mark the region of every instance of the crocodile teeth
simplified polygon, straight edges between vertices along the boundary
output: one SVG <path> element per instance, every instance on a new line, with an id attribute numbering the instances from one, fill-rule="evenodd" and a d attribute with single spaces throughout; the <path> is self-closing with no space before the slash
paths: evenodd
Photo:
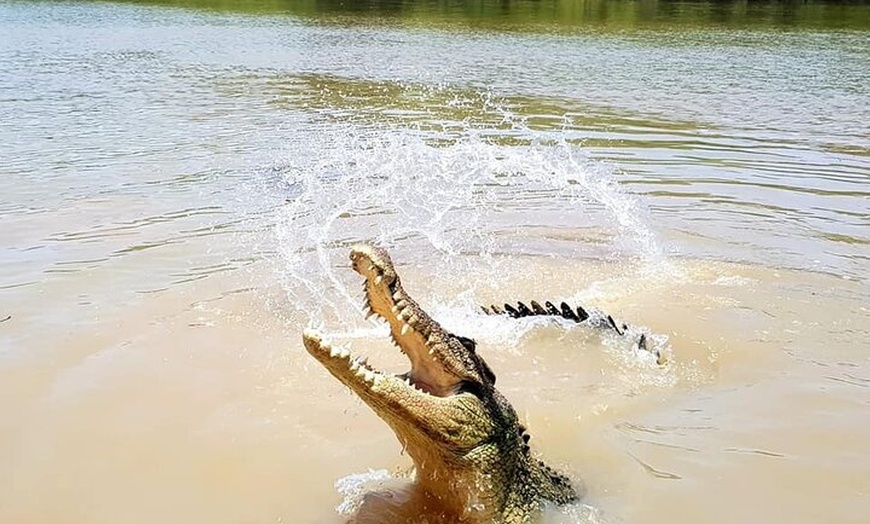
<path id="1" fill-rule="evenodd" d="M 401 335 L 403 336 L 405 335 L 412 329 L 410 325 L 408 324 L 403 324 L 403 325 L 401 329 Z"/>
<path id="2" fill-rule="evenodd" d="M 364 371 L 363 378 L 368 382 L 373 382 L 375 378 L 375 373 L 367 369 Z"/>
<path id="3" fill-rule="evenodd" d="M 383 276 L 381 275 L 377 275 L 374 280 L 374 283 L 377 285 L 381 284 L 381 283 L 383 280 Z"/>
<path id="4" fill-rule="evenodd" d="M 376 268 L 374 264 L 370 264 L 368 268 L 368 271 L 374 271 Z"/>
<path id="5" fill-rule="evenodd" d="M 393 299 L 398 302 L 399 301 L 401 300 L 402 296 L 400 292 L 398 291 L 396 291 L 393 295 Z"/>
<path id="6" fill-rule="evenodd" d="M 396 314 L 400 309 L 398 305 L 393 305 L 391 309 L 392 313 Z"/>

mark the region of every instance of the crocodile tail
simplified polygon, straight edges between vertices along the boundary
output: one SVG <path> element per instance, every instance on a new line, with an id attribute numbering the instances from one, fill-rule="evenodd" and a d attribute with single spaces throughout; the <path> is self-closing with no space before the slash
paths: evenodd
<path id="1" fill-rule="evenodd" d="M 588 312 L 581 306 L 577 306 L 576 310 L 571 308 L 566 302 L 562 302 L 558 308 L 550 301 L 545 301 L 545 307 L 533 300 L 527 305 L 523 302 L 518 302 L 516 306 L 506 303 L 501 307 L 497 305 L 492 305 L 488 307 L 482 306 L 483 312 L 489 315 L 506 315 L 512 318 L 521 318 L 535 316 L 558 316 L 579 323 L 586 321 L 590 316 Z"/>
<path id="2" fill-rule="evenodd" d="M 527 306 L 524 302 L 517 302 L 516 306 L 506 303 L 502 307 L 495 305 L 480 307 L 486 315 L 506 315 L 512 318 L 520 318 L 538 316 L 560 317 L 578 323 L 586 322 L 595 326 L 612 329 L 620 336 L 624 335 L 628 329 L 628 325 L 624 323 L 618 324 L 611 315 L 605 315 L 602 320 L 600 315 L 592 317 L 588 311 L 579 305 L 573 308 L 566 302 L 562 301 L 558 307 L 550 301 L 546 301 L 542 307 L 537 301 L 531 300 Z"/>
<path id="3" fill-rule="evenodd" d="M 515 305 L 506 303 L 502 306 L 494 305 L 480 307 L 486 315 L 504 315 L 514 318 L 521 318 L 537 316 L 560 317 L 578 323 L 585 323 L 596 327 L 614 330 L 619 336 L 625 336 L 629 328 L 627 324 L 618 322 L 610 315 L 592 317 L 588 311 L 579 305 L 573 308 L 567 302 L 561 302 L 557 307 L 552 301 L 545 301 L 543 307 L 539 302 L 532 300 L 527 304 L 520 301 Z M 658 364 L 663 364 L 664 360 L 659 351 L 648 347 L 648 341 L 645 334 L 641 334 L 637 344 L 637 349 L 649 352 L 655 355 Z"/>

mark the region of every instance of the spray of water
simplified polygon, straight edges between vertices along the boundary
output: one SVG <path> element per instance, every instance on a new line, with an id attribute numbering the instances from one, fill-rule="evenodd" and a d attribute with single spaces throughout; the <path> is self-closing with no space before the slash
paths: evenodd
<path id="1" fill-rule="evenodd" d="M 463 269 L 459 254 L 474 254 L 488 261 L 495 275 L 499 259 L 494 254 L 521 254 L 541 249 L 538 230 L 594 229 L 612 238 L 612 254 L 650 261 L 661 260 L 661 252 L 636 198 L 621 190 L 611 169 L 589 158 L 580 146 L 547 137 L 533 137 L 525 143 L 501 143 L 469 130 L 459 138 L 439 140 L 415 131 L 336 125 L 319 131 L 288 154 L 279 170 L 289 194 L 275 223 L 283 265 L 282 271 L 290 301 L 315 322 L 326 313 L 342 318 L 360 305 L 348 288 L 346 252 L 352 242 L 371 241 L 402 253 L 402 263 L 421 263 L 436 277 Z M 569 256 L 581 256 L 585 246 L 578 242 L 562 250 Z"/>

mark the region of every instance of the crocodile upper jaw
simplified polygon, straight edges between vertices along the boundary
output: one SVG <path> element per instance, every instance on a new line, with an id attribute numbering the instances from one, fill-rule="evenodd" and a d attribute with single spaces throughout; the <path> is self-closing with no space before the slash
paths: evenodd
<path id="1" fill-rule="evenodd" d="M 372 313 L 389 323 L 391 340 L 409 359 L 412 369 L 402 377 L 408 378 L 414 386 L 435 396 L 444 397 L 457 394 L 465 381 L 469 379 L 468 373 L 452 362 L 449 346 L 460 342 L 429 317 L 405 291 L 386 251 L 376 247 L 365 245 L 359 245 L 352 248 L 350 257 L 353 269 L 365 278 L 363 286 L 366 304 Z"/>

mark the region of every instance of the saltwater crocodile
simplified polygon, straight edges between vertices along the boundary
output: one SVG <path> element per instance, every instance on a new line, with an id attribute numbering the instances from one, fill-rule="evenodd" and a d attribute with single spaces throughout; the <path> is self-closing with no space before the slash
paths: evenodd
<path id="1" fill-rule="evenodd" d="M 405 291 L 387 252 L 379 247 L 361 245 L 353 248 L 350 256 L 353 268 L 364 277 L 365 300 L 370 311 L 388 322 L 392 340 L 410 360 L 411 370 L 403 375 L 390 375 L 377 370 L 362 359 L 353 357 L 346 349 L 333 347 L 314 331 L 306 330 L 303 335 L 304 346 L 328 371 L 354 392 L 390 426 L 415 464 L 415 487 L 439 509 L 435 519 L 444 522 L 494 523 L 511 524 L 527 522 L 547 503 L 562 504 L 577 500 L 578 494 L 570 479 L 547 466 L 530 452 L 528 434 L 510 403 L 495 387 L 496 376 L 477 352 L 474 341 L 448 332 L 429 316 Z"/>

